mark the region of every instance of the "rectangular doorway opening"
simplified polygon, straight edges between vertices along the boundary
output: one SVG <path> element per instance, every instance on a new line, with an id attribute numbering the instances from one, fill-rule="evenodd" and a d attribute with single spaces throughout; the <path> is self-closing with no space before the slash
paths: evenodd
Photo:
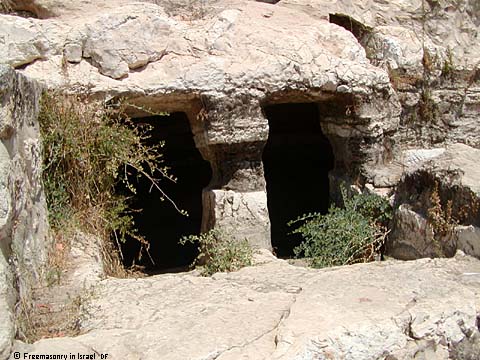
<path id="1" fill-rule="evenodd" d="M 149 179 L 142 178 L 133 181 L 137 191 L 132 200 L 132 208 L 140 211 L 133 213 L 135 225 L 140 235 L 150 243 L 149 254 L 143 253 L 139 260 L 141 245 L 137 239 L 129 238 L 121 247 L 123 258 L 123 264 L 127 269 L 134 264 L 142 267 L 146 273 L 176 272 L 186 270 L 198 254 L 198 248 L 192 244 L 180 245 L 178 241 L 182 236 L 200 233 L 202 218 L 202 190 L 209 184 L 211 177 L 211 171 L 210 164 L 204 160 L 195 145 L 189 122 L 185 113 L 178 112 L 165 116 L 155 116 L 133 119 L 134 125 L 151 127 L 150 136 L 146 141 L 147 145 L 157 144 L 164 141 L 165 145 L 162 149 L 164 164 L 170 168 L 170 172 L 177 180 L 176 184 L 164 178 L 160 183 L 161 188 L 175 203 L 179 208 L 188 212 L 188 216 L 181 215 L 168 200 L 161 200 L 161 195 L 159 191 L 151 186 Z"/>
<path id="2" fill-rule="evenodd" d="M 267 192 L 267 201 L 271 225 L 271 238 L 274 251 L 278 257 L 287 258 L 294 256 L 293 250 L 302 240 L 299 234 L 290 234 L 292 230 L 287 223 L 306 213 L 318 212 L 325 214 L 328 210 L 330 200 L 329 179 L 328 174 L 334 165 L 334 157 L 332 147 L 320 128 L 320 116 L 317 103 L 287 103 L 267 106 L 263 109 L 269 124 L 269 136 L 263 154 L 263 160 Z"/>

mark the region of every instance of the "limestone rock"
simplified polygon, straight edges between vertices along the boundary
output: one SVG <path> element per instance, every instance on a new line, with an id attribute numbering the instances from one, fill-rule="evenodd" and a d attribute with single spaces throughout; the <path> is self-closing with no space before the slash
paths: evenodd
<path id="1" fill-rule="evenodd" d="M 470 254 L 477 257 L 480 257 L 480 227 L 471 225 L 467 226 L 462 226 L 460 225 L 455 228 L 457 240 L 457 248 L 464 250 L 465 253 Z"/>
<path id="2" fill-rule="evenodd" d="M 174 32 L 175 22 L 169 18 L 159 7 L 154 5 L 141 7 L 133 5 L 129 7 L 121 7 L 117 13 L 113 12 L 99 17 L 96 21 L 87 25 L 83 54 L 84 58 L 91 58 L 98 67 L 101 73 L 116 79 L 126 76 L 130 69 L 136 69 L 145 66 L 150 62 L 159 60 L 169 51 L 174 51 L 175 47 L 180 41 L 174 38 Z M 176 32 L 181 31 L 177 26 Z"/>
<path id="3" fill-rule="evenodd" d="M 203 195 L 204 201 L 204 214 L 212 214 L 213 218 L 205 217 L 203 227 L 206 230 L 210 228 L 210 222 L 214 223 L 216 228 L 222 229 L 235 239 L 242 241 L 246 239 L 254 248 L 271 249 L 270 233 L 266 195 L 264 191 L 257 191 L 242 193 L 231 191 L 214 190 L 210 191 L 204 191 Z M 208 208 L 213 206 L 213 210 Z"/>
<path id="4" fill-rule="evenodd" d="M 14 276 L 17 280 L 15 284 L 22 295 L 26 295 L 41 272 L 46 256 L 46 207 L 41 182 L 40 147 L 38 126 L 36 120 L 40 90 L 37 84 L 24 78 L 6 66 L 0 66 L 0 229 L 0 324 L 0 359 L 7 359 L 15 331 L 13 316 L 16 294 L 14 287 Z"/>
<path id="5" fill-rule="evenodd" d="M 413 44 L 418 48 L 418 44 L 424 42 L 429 51 L 435 48 L 445 50 L 450 49 L 453 54 L 455 63 L 462 67 L 473 68 L 478 60 L 479 44 L 478 39 L 479 35 L 478 30 L 480 15 L 480 10 L 476 1 L 472 0 L 461 2 L 442 0 L 430 2 L 422 2 L 422 0 L 394 0 L 387 3 L 381 0 L 338 0 L 328 1 L 306 0 L 282 0 L 279 5 L 301 10 L 309 13 L 317 18 L 326 19 L 335 14 L 345 15 L 358 22 L 373 29 L 374 37 L 383 37 L 384 44 L 388 48 L 378 48 L 380 55 L 383 51 L 392 60 L 396 59 L 396 54 L 401 55 L 404 68 L 410 69 L 421 67 L 421 54 L 415 54 Z"/>
<path id="6" fill-rule="evenodd" d="M 206 91 L 214 90 L 228 93 L 230 89 L 244 87 L 273 90 L 282 86 L 287 80 L 299 86 L 308 78 L 312 85 L 319 86 L 331 79 L 316 75 L 327 66 L 331 72 L 336 62 L 338 70 L 326 76 L 349 82 L 353 76 L 358 90 L 369 91 L 367 87 L 379 85 L 382 89 L 389 83 L 385 74 L 369 67 L 364 50 L 358 43 L 351 33 L 327 22 L 317 22 L 305 14 L 280 7 L 274 9 L 274 16 L 264 18 L 263 13 L 272 10 L 271 5 L 258 3 L 235 1 L 226 1 L 206 18 L 197 20 L 194 26 L 185 20 L 170 17 L 158 6 L 149 3 L 122 6 L 112 9 L 99 3 L 95 13 L 85 10 L 89 18 L 83 24 L 73 20 L 67 15 L 42 22 L 33 19 L 29 21 L 38 27 L 38 37 L 57 31 L 69 34 L 73 39 L 58 39 L 55 43 L 51 42 L 52 51 L 46 62 L 34 64 L 25 70 L 28 74 L 53 87 L 66 82 L 70 85 L 85 86 L 94 85 L 99 91 L 101 87 L 112 89 L 112 85 L 120 91 L 135 88 L 157 93 L 169 90 L 202 89 Z M 55 54 L 65 53 L 68 61 L 77 63 L 80 46 L 84 60 L 78 65 L 65 66 Z M 98 71 L 112 78 L 130 77 L 120 82 L 112 82 L 98 75 Z M 29 63 L 28 59 L 17 53 L 19 58 L 16 62 Z M 301 49 L 293 48 L 288 44 L 302 44 Z M 131 72 L 148 64 L 147 68 L 135 72 Z M 87 61 L 88 57 L 92 59 L 93 68 Z"/>
<path id="7" fill-rule="evenodd" d="M 77 231 L 72 238 L 71 243 L 68 268 L 65 272 L 69 277 L 64 281 L 73 284 L 82 284 L 81 287 L 89 287 L 97 282 L 104 277 L 105 273 L 101 256 L 102 252 L 101 244 L 101 240 L 94 236 Z"/>
<path id="8" fill-rule="evenodd" d="M 478 166 L 478 159 L 480 159 L 480 150 L 461 143 L 449 145 L 444 153 L 433 161 L 432 165 L 436 171 L 440 171 L 450 169 L 459 169 L 459 181 L 461 185 L 470 189 L 478 196 L 480 196 L 480 169 Z"/>
<path id="9" fill-rule="evenodd" d="M 44 59 L 59 53 L 58 44 L 63 42 L 62 38 L 66 36 L 64 27 L 60 26 L 55 23 L 42 23 L 35 19 L 26 19 L 14 16 L 4 15 L 0 15 L 0 46 L 0 51 L 2 55 L 0 62 L 16 67 L 32 63 L 37 60 Z"/>
<path id="10" fill-rule="evenodd" d="M 2 325 L 0 328 L 0 359 L 8 359 L 15 334 L 15 325 L 12 311 L 14 306 L 15 300 L 13 285 L 13 278 L 7 262 L 4 257 L 3 253 L 0 250 L 0 322 Z"/>
<path id="11" fill-rule="evenodd" d="M 284 261 L 262 255 L 256 266 L 246 268 L 234 273 L 219 273 L 210 278 L 197 277 L 194 273 L 160 275 L 144 279 L 103 280 L 86 306 L 89 317 L 81 322 L 86 333 L 77 337 L 42 340 L 32 345 L 16 342 L 14 350 L 38 354 L 55 352 L 60 354 L 77 350 L 81 353 L 108 353 L 110 358 L 157 359 L 160 353 L 166 359 L 338 359 L 373 359 L 380 358 L 411 359 L 420 354 L 438 359 L 449 359 L 449 352 L 464 352 L 465 359 L 473 359 L 479 346 L 478 322 L 480 293 L 480 261 L 461 254 L 454 258 L 406 262 L 390 261 L 322 270 L 312 270 L 289 265 Z"/>
<path id="12" fill-rule="evenodd" d="M 480 154 L 479 150 L 463 144 L 454 144 L 443 148 L 424 150 L 410 150 L 406 152 L 405 170 L 407 176 L 418 177 L 414 189 L 404 185 L 397 193 L 400 199 L 394 218 L 394 226 L 387 245 L 389 254 L 399 259 L 414 259 L 422 257 L 434 257 L 443 254 L 453 255 L 455 250 L 461 250 L 470 255 L 480 257 L 480 240 L 478 227 L 480 219 L 478 211 L 480 192 L 479 184 L 480 180 L 480 174 L 477 164 Z M 452 202 L 452 214 L 456 219 L 460 218 L 462 222 L 456 225 L 452 223 L 452 231 L 440 239 L 434 236 L 434 230 L 431 224 L 426 219 L 429 209 L 431 191 L 437 182 L 440 194 L 448 195 Z M 431 175 L 433 180 L 420 180 L 422 173 Z M 442 205 L 445 212 L 446 206 L 445 200 Z M 460 214 L 466 210 L 466 215 Z"/>

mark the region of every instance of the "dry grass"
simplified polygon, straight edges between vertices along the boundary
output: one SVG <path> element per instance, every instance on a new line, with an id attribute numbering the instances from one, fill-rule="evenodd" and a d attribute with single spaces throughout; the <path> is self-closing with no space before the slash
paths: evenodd
<path id="1" fill-rule="evenodd" d="M 11 0 L 0 0 L 0 14 L 9 14 L 13 12 L 13 4 Z"/>
<path id="2" fill-rule="evenodd" d="M 17 305 L 16 313 L 17 317 L 16 321 L 17 325 L 17 338 L 25 342 L 30 343 L 46 338 L 61 337 L 70 337 L 79 335 L 81 332 L 81 324 L 83 304 L 94 294 L 83 289 L 75 288 L 68 284 L 57 285 L 51 286 L 42 286 L 32 289 L 30 296 L 23 298 Z"/>

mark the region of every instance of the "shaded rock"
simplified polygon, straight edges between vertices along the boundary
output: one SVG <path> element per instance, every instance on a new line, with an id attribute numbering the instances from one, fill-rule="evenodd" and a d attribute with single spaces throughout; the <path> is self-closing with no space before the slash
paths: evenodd
<path id="1" fill-rule="evenodd" d="M 431 149 L 427 151 L 408 151 L 406 159 L 406 175 L 397 189 L 397 208 L 395 212 L 393 229 L 387 244 L 387 250 L 390 255 L 402 259 L 414 259 L 422 257 L 452 256 L 455 250 L 461 250 L 470 255 L 480 257 L 480 240 L 478 227 L 480 226 L 480 175 L 477 164 L 480 154 L 479 150 L 463 144 L 455 144 L 442 149 Z M 434 196 L 438 196 L 438 201 L 434 202 Z"/>
<path id="2" fill-rule="evenodd" d="M 0 328 L 0 359 L 6 359 L 9 357 L 11 348 L 15 334 L 15 328 L 13 312 L 15 301 L 15 293 L 13 289 L 13 278 L 8 264 L 2 252 L 0 252 L 0 322 L 2 325 Z"/>
<path id="3" fill-rule="evenodd" d="M 205 216 L 203 227 L 205 230 L 211 228 L 210 222 L 214 223 L 216 228 L 223 229 L 235 239 L 242 241 L 246 239 L 255 248 L 271 249 L 270 236 L 270 231 L 266 195 L 264 191 L 241 193 L 231 191 L 214 190 L 203 192 L 204 214 L 212 214 L 211 218 Z M 213 206 L 213 210 L 208 208 Z"/>
<path id="4" fill-rule="evenodd" d="M 47 240 L 46 207 L 41 184 L 41 172 L 39 130 L 36 120 L 40 90 L 37 84 L 16 73 L 8 67 L 0 65 L 0 235 L 0 359 L 8 358 L 15 331 L 14 320 L 14 308 L 17 297 L 16 287 L 22 296 L 28 296 L 32 286 L 39 278 L 46 258 Z"/>

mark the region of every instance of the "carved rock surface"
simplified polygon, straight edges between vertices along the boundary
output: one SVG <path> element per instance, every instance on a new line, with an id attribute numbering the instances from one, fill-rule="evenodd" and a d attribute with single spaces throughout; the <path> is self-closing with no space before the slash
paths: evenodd
<path id="1" fill-rule="evenodd" d="M 280 90 L 289 82 L 289 87 L 301 89 L 307 84 L 319 88 L 328 84 L 353 83 L 354 90 L 368 92 L 373 88 L 387 89 L 389 80 L 384 72 L 369 65 L 364 50 L 351 33 L 325 21 L 313 19 L 303 12 L 256 2 L 227 0 L 220 2 L 203 17 L 186 19 L 169 16 L 165 11 L 168 2 L 159 6 L 154 4 L 123 1 L 121 6 L 114 7 L 107 1 L 93 5 L 86 2 L 82 13 L 83 21 L 78 21 L 78 9 L 63 10 L 62 16 L 47 20 L 25 19 L 29 27 L 35 27 L 35 39 L 60 32 L 65 36 L 48 42 L 50 56 L 43 56 L 36 48 L 24 55 L 20 52 L 8 53 L 1 61 L 16 64 L 28 64 L 34 56 L 46 60 L 26 66 L 25 72 L 52 87 L 63 85 L 88 87 L 100 91 L 158 94 L 174 91 L 214 91 L 227 94 L 234 90 L 252 94 Z M 3 20 L 9 27 L 14 25 L 14 17 L 4 16 Z M 10 43 L 21 43 L 14 31 Z M 120 83 L 111 79 L 123 79 Z"/>
<path id="2" fill-rule="evenodd" d="M 265 254 L 258 256 L 259 264 L 233 273 L 219 273 L 210 278 L 199 277 L 193 273 L 161 275 L 143 279 L 105 280 L 99 284 L 87 306 L 87 319 L 82 321 L 82 326 L 87 333 L 78 337 L 42 340 L 32 345 L 17 342 L 14 350 L 32 354 L 105 353 L 114 359 L 250 359 L 368 359 L 388 358 L 408 360 L 422 354 L 425 358 L 448 359 L 450 354 L 464 353 L 463 359 L 473 359 L 479 348 L 480 261 L 460 254 L 451 259 L 427 259 L 409 262 L 391 261 L 320 270 L 314 270 L 293 266 Z"/>

